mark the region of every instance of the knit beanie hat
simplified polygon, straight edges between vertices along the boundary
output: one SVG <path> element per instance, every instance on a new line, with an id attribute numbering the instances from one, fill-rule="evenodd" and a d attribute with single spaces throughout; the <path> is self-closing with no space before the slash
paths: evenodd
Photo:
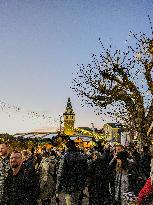
<path id="1" fill-rule="evenodd" d="M 126 151 L 122 151 L 118 153 L 117 154 L 117 159 L 126 160 L 128 157 L 128 153 Z"/>

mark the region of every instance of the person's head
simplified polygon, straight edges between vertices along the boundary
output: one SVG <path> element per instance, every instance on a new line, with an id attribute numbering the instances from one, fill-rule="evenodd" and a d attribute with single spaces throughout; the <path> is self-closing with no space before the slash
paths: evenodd
<path id="1" fill-rule="evenodd" d="M 128 146 L 127 151 L 130 157 L 131 156 L 133 155 L 133 150 L 130 146 L 129 148 Z"/>
<path id="2" fill-rule="evenodd" d="M 127 159 L 129 155 L 127 151 L 121 151 L 117 153 L 117 159 L 126 160 Z"/>
<path id="3" fill-rule="evenodd" d="M 105 153 L 110 153 L 110 145 L 106 144 L 105 147 Z"/>
<path id="4" fill-rule="evenodd" d="M 11 168 L 16 168 L 20 166 L 21 166 L 22 162 L 22 155 L 20 151 L 13 151 L 10 157 L 10 164 Z"/>
<path id="5" fill-rule="evenodd" d="M 77 150 L 77 148 L 74 141 L 72 140 L 68 140 L 66 143 L 66 148 L 71 151 L 73 151 Z"/>
<path id="6" fill-rule="evenodd" d="M 9 146 L 8 145 L 7 143 L 0 143 L 0 157 L 5 156 L 7 155 Z"/>
<path id="7" fill-rule="evenodd" d="M 116 158 L 118 163 L 122 165 L 120 166 L 124 169 L 126 169 L 128 164 L 128 159 L 127 161 L 129 154 L 128 156 L 128 152 L 124 151 L 120 151 L 122 152 L 117 153 L 117 158 Z"/>
<path id="8" fill-rule="evenodd" d="M 53 150 L 50 151 L 50 156 L 52 156 L 56 157 L 56 152 Z"/>
<path id="9" fill-rule="evenodd" d="M 143 149 L 142 150 L 144 154 L 146 154 L 150 152 L 150 150 L 148 146 L 143 146 Z"/>
<path id="10" fill-rule="evenodd" d="M 20 153 L 22 154 L 22 159 L 23 161 L 27 160 L 30 156 L 30 152 L 28 150 L 24 150 Z"/>
<path id="11" fill-rule="evenodd" d="M 35 152 L 35 148 L 33 146 L 31 149 L 31 153 L 33 156 Z"/>
<path id="12" fill-rule="evenodd" d="M 97 151 L 94 151 L 92 154 L 92 159 L 95 160 L 101 158 L 101 153 Z"/>
<path id="13" fill-rule="evenodd" d="M 124 150 L 124 147 L 121 145 L 116 145 L 115 148 L 115 152 L 118 153 Z"/>
<path id="14" fill-rule="evenodd" d="M 42 154 L 46 152 L 47 152 L 45 145 L 43 148 L 42 146 Z"/>
<path id="15" fill-rule="evenodd" d="M 45 151 L 42 152 L 42 157 L 46 158 L 49 157 L 49 152 Z"/>

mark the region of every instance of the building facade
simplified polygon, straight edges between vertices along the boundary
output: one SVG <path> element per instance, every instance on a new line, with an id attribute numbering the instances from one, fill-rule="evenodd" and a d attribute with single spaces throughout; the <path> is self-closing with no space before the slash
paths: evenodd
<path id="1" fill-rule="evenodd" d="M 127 141 L 130 141 L 129 135 L 127 131 L 123 125 L 119 123 L 108 123 L 104 125 L 103 128 L 105 134 L 108 141 L 112 142 L 116 142 L 115 141 L 120 143 L 124 145 L 125 145 Z"/>

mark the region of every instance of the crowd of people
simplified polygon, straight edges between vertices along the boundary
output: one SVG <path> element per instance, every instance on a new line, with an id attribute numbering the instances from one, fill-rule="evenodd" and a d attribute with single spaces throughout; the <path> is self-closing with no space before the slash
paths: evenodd
<path id="1" fill-rule="evenodd" d="M 149 205 L 153 204 L 153 188 L 152 183 L 153 179 L 152 158 L 152 151 L 150 147 L 144 145 L 140 151 L 136 146 L 132 145 L 126 147 L 119 145 L 112 147 L 108 145 L 102 145 L 98 143 L 93 147 L 89 149 L 78 148 L 73 140 L 67 140 L 65 143 L 65 147 L 62 151 L 55 147 L 50 149 L 43 148 L 39 154 L 36 149 L 29 150 L 12 150 L 10 153 L 10 145 L 4 142 L 0 143 L 0 205 L 39 205 L 62 204 L 59 199 L 59 194 L 63 193 L 65 197 L 65 204 L 70 205 L 82 205 L 83 198 L 88 197 L 88 205 L 124 205 L 128 204 Z"/>

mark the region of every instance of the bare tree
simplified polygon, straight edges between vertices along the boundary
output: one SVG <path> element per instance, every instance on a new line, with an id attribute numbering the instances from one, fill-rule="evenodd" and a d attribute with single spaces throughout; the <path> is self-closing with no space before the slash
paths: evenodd
<path id="1" fill-rule="evenodd" d="M 117 50 L 113 51 L 111 45 L 106 49 L 100 38 L 99 40 L 102 47 L 102 52 L 98 58 L 94 53 L 92 56 L 92 62 L 86 66 L 82 64 L 80 67 L 78 64 L 79 70 L 74 78 L 71 86 L 73 90 L 83 101 L 83 105 L 87 104 L 95 108 L 95 109 L 99 114 L 103 113 L 108 114 L 114 119 L 119 122 L 124 122 L 128 126 L 129 130 L 137 132 L 139 137 L 143 143 L 148 143 L 147 132 L 153 120 L 153 31 L 151 37 L 147 37 L 147 35 L 143 33 L 135 34 L 130 32 L 133 42 L 127 46 L 127 52 L 121 52 L 121 50 Z"/>

